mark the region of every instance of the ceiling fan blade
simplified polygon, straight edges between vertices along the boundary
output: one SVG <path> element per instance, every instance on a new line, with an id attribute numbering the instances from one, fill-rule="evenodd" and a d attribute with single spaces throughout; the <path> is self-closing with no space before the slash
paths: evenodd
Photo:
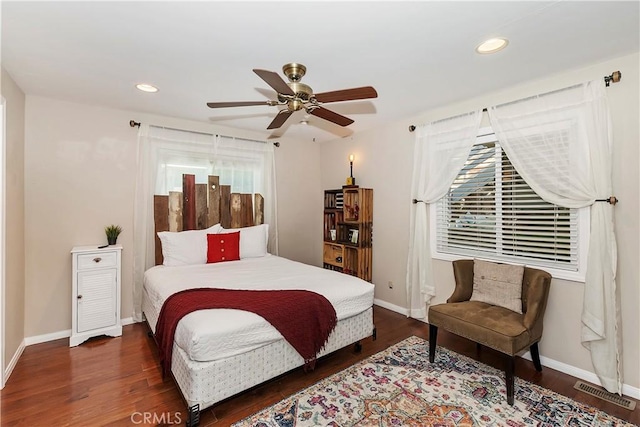
<path id="1" fill-rule="evenodd" d="M 276 129 L 281 127 L 291 115 L 293 113 L 292 112 L 286 109 L 284 109 L 279 112 L 274 119 L 269 125 L 266 129 Z"/>
<path id="2" fill-rule="evenodd" d="M 311 114 L 321 118 L 337 124 L 344 127 L 349 125 L 355 122 L 349 118 L 322 107 L 318 107 L 308 112 Z"/>
<path id="3" fill-rule="evenodd" d="M 265 105 L 269 105 L 269 101 L 243 101 L 239 102 L 210 102 L 206 105 L 211 108 L 218 108 L 235 107 L 246 106 Z"/>
<path id="4" fill-rule="evenodd" d="M 348 89 L 320 93 L 315 95 L 316 101 L 325 103 L 344 101 L 373 98 L 377 98 L 378 94 L 374 88 L 370 86 Z"/>
<path id="5" fill-rule="evenodd" d="M 271 71 L 259 69 L 253 69 L 253 71 L 278 93 L 288 95 L 296 95 L 293 91 L 281 77 L 276 73 Z"/>

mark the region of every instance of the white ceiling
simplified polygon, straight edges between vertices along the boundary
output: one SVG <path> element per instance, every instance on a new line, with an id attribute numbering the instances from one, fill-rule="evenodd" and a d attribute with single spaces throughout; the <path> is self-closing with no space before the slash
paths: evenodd
<path id="1" fill-rule="evenodd" d="M 18 2 L 2 1 L 2 65 L 25 93 L 104 106 L 176 117 L 263 132 L 264 138 L 282 135 L 320 141 L 346 136 L 443 105 L 512 85 L 640 50 L 639 1 L 434 2 L 327 2 L 323 1 L 243 2 Z M 266 131 L 278 107 L 258 106 L 210 110 L 205 102 L 228 101 L 256 101 L 274 99 L 275 92 L 251 70 L 256 67 L 281 73 L 282 64 L 296 61 L 308 67 L 302 82 L 321 92 L 370 85 L 378 89 L 378 99 L 325 104 L 327 108 L 356 120 L 346 129 L 312 116 L 307 127 L 299 123 L 305 112 L 296 112 L 279 131 Z M 509 47 L 493 55 L 478 55 L 473 50 L 482 40 L 496 35 L 509 38 Z M 149 82 L 161 88 L 157 94 L 141 93 L 133 87 L 138 82 Z"/>

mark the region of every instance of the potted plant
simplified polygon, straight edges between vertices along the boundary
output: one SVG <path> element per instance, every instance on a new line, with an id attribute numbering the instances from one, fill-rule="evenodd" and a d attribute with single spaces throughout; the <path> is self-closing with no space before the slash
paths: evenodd
<path id="1" fill-rule="evenodd" d="M 105 231 L 109 245 L 115 245 L 118 237 L 121 232 L 122 232 L 122 228 L 120 226 L 111 224 L 112 225 L 105 227 Z"/>

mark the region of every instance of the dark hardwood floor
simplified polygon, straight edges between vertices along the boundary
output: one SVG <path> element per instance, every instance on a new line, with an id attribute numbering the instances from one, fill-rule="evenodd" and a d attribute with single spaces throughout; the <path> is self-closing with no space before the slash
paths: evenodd
<path id="1" fill-rule="evenodd" d="M 186 407 L 173 381 L 169 378 L 163 381 L 159 367 L 157 351 L 154 341 L 147 336 L 146 324 L 124 326 L 124 335 L 119 338 L 95 338 L 75 348 L 68 348 L 68 338 L 27 347 L 5 387 L 0 393 L 0 417 L 2 426 L 82 426 L 183 425 L 186 418 Z M 412 335 L 428 339 L 428 325 L 376 306 L 374 312 L 378 340 L 365 339 L 361 353 L 355 353 L 353 345 L 320 359 L 314 372 L 304 373 L 300 368 L 205 410 L 201 414 L 201 425 L 226 426 L 280 400 L 293 393 L 351 365 Z M 635 424 L 640 424 L 640 409 L 629 411 L 573 389 L 576 378 L 545 367 L 538 373 L 531 362 L 518 358 L 515 371 L 517 376 L 574 399 L 596 407 L 610 414 Z M 501 369 L 503 359 L 499 354 L 484 347 L 478 352 L 474 343 L 440 330 L 437 344 Z"/>

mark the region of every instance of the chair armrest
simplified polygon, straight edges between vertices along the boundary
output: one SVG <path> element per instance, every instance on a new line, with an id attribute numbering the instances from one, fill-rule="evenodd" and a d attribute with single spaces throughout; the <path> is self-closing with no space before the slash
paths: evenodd
<path id="1" fill-rule="evenodd" d="M 524 317 L 524 326 L 531 332 L 533 336 L 541 337 L 542 333 L 542 328 L 543 318 L 547 303 L 551 280 L 551 275 L 545 271 L 529 268 L 525 268 L 525 274 L 523 280 L 523 298 L 527 298 L 522 302 L 526 309 Z"/>
<path id="2" fill-rule="evenodd" d="M 474 263 L 473 259 L 470 260 L 466 259 L 464 260 L 457 260 L 452 262 L 454 273 L 455 283 L 455 287 L 454 291 L 447 301 L 447 303 L 451 303 L 467 301 L 470 299 L 473 291 L 473 271 Z"/>

